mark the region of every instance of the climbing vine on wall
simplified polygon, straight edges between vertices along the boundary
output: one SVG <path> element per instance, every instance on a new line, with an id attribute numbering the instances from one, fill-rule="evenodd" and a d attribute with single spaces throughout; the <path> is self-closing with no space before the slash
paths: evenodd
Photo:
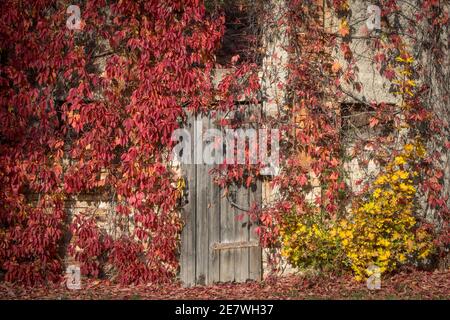
<path id="1" fill-rule="evenodd" d="M 223 32 L 223 17 L 207 15 L 203 3 L 198 1 L 81 1 L 81 31 L 66 28 L 68 2 L 40 1 L 2 2 L 0 42 L 2 64 L 0 68 L 0 120 L 0 182 L 2 186 L 0 204 L 0 269 L 6 273 L 5 280 L 33 284 L 58 279 L 62 274 L 63 254 L 57 250 L 63 246 L 62 231 L 70 228 L 73 237 L 70 250 L 81 264 L 84 274 L 94 276 L 101 274 L 100 260 L 105 253 L 122 283 L 135 283 L 141 281 L 161 281 L 173 278 L 177 271 L 177 251 L 181 224 L 177 207 L 179 194 L 174 183 L 176 177 L 169 164 L 172 131 L 178 127 L 184 116 L 183 106 L 196 110 L 207 109 L 211 96 L 211 70 L 213 66 L 213 55 Z M 63 213 L 63 202 L 86 192 L 97 192 L 113 203 L 119 236 L 107 241 L 93 220 L 68 216 Z M 36 196 L 41 200 L 25 199 L 28 195 Z"/>
<path id="2" fill-rule="evenodd" d="M 80 2 L 82 20 L 78 31 L 66 28 L 68 2 L 47 0 L 7 1 L 2 2 L 0 17 L 0 211 L 0 268 L 5 280 L 29 285 L 59 280 L 62 276 L 64 248 L 81 264 L 84 275 L 95 277 L 103 275 L 107 266 L 121 284 L 172 280 L 178 271 L 177 253 L 182 225 L 178 208 L 180 194 L 176 174 L 170 164 L 171 135 L 185 120 L 185 111 L 245 114 L 245 108 L 235 100 L 246 100 L 256 105 L 266 104 L 267 94 L 259 78 L 260 60 L 244 54 L 232 56 L 226 64 L 229 72 L 216 87 L 212 82 L 217 53 L 225 32 L 224 1 L 172 0 L 148 1 L 120 1 L 86 0 Z M 359 278 L 367 276 L 366 269 L 370 263 L 380 266 L 382 272 L 391 271 L 403 264 L 448 255 L 448 188 L 445 184 L 444 158 L 450 148 L 448 117 L 440 103 L 448 103 L 448 74 L 436 64 L 445 57 L 441 35 L 448 31 L 448 8 L 437 0 L 415 1 L 414 24 L 407 21 L 401 30 L 395 22 L 405 4 L 402 0 L 379 1 L 383 31 L 367 36 L 377 72 L 387 80 L 400 102 L 393 106 L 361 101 L 370 117 L 368 126 L 374 130 L 392 122 L 394 129 L 391 135 L 356 141 L 352 158 L 357 158 L 370 146 L 380 172 L 362 182 L 361 193 L 350 190 L 344 152 L 342 110 L 337 102 L 349 87 L 360 92 L 363 86 L 358 80 L 357 58 L 352 50 L 351 7 L 348 0 L 310 1 L 289 0 L 277 25 L 289 37 L 285 49 L 288 55 L 286 80 L 273 85 L 287 93 L 274 114 L 250 115 L 246 125 L 280 129 L 280 175 L 269 179 L 261 177 L 259 165 L 221 165 L 215 172 L 216 182 L 226 189 L 231 184 L 252 185 L 256 180 L 266 179 L 276 195 L 270 202 L 249 208 L 262 244 L 273 249 L 272 261 L 276 262 L 282 253 L 295 267 L 336 268 L 353 270 Z M 64 204 L 84 193 L 99 193 L 111 203 L 110 214 L 114 223 L 114 237 L 102 229 L 91 212 L 68 213 Z M 271 5 L 254 6 L 252 21 L 271 27 Z M 259 28 L 254 28 L 249 53 L 264 56 Z M 246 117 L 225 118 L 218 119 L 220 126 L 238 128 Z M 323 20 L 328 9 L 339 20 L 336 30 L 328 30 Z M 419 40 L 418 34 L 434 34 L 429 43 Z M 63 235 L 69 230 L 72 236 L 69 244 Z M 423 213 L 422 202 L 432 211 Z M 414 52 L 427 52 L 426 58 Z M 442 101 L 431 100 L 436 94 Z"/>
<path id="3" fill-rule="evenodd" d="M 370 266 L 375 264 L 381 273 L 391 271 L 406 263 L 430 262 L 432 255 L 448 255 L 448 195 L 443 187 L 441 160 L 445 153 L 439 153 L 429 144 L 420 142 L 429 139 L 445 143 L 445 134 L 448 123 L 448 116 L 444 121 L 443 130 L 432 130 L 437 108 L 436 101 L 426 101 L 422 95 L 431 89 L 423 71 L 430 67 L 420 63 L 410 52 L 414 50 L 421 51 L 423 44 L 410 38 L 433 28 L 444 34 L 448 16 L 445 5 L 430 1 L 421 2 L 422 12 L 415 14 L 422 24 L 414 25 L 404 22 L 404 29 L 398 29 L 399 25 L 391 25 L 391 18 L 398 17 L 405 5 L 402 1 L 381 1 L 383 30 L 369 41 L 369 46 L 373 51 L 378 72 L 392 83 L 391 92 L 398 97 L 398 103 L 394 111 L 383 105 L 371 105 L 365 101 L 367 113 L 374 113 L 368 125 L 373 128 L 384 126 L 391 121 L 395 124 L 392 138 L 379 137 L 366 142 L 358 137 L 354 145 L 368 146 L 378 152 L 379 173 L 375 179 L 368 179 L 358 195 L 346 192 L 347 205 L 350 209 L 342 207 L 339 215 L 325 215 L 318 205 L 305 209 L 287 206 L 287 213 L 280 216 L 281 226 L 282 252 L 292 264 L 303 268 L 333 266 L 340 270 L 347 264 L 354 272 L 358 280 L 371 275 Z M 358 83 L 356 59 L 351 48 L 353 28 L 349 23 L 352 12 L 349 1 L 332 1 L 330 4 L 339 20 L 336 36 L 336 44 L 345 60 L 345 66 L 336 60 L 331 68 L 338 73 L 335 89 L 337 93 L 348 93 L 343 90 L 340 80 L 360 92 L 362 84 Z M 432 216 L 425 214 L 422 204 L 427 202 L 438 213 Z M 365 149 L 354 148 L 353 157 L 360 157 Z M 331 110 L 325 113 L 330 120 L 337 114 Z M 341 167 L 340 176 L 345 180 L 345 167 Z M 316 196 L 316 205 L 320 203 L 321 196 Z M 327 192 L 327 196 L 333 198 L 334 193 Z M 441 98 L 448 102 L 448 95 Z M 310 180 L 302 178 L 304 184 Z M 324 182 L 317 184 L 323 188 Z M 446 46 L 441 44 L 441 50 Z"/>

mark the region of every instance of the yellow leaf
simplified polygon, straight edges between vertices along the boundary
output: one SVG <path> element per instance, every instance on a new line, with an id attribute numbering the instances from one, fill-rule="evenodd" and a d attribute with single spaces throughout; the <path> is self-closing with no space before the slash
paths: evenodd
<path id="1" fill-rule="evenodd" d="M 342 19 L 340 24 L 339 31 L 340 35 L 344 37 L 350 34 L 350 29 L 348 23 L 346 19 Z"/>

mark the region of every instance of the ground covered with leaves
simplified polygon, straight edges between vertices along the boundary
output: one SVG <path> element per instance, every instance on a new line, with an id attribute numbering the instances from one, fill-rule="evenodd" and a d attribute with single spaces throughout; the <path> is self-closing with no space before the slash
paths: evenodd
<path id="1" fill-rule="evenodd" d="M 25 288 L 4 283 L 0 284 L 0 299 L 7 299 L 148 299 L 450 299 L 450 271 L 425 272 L 424 271 L 404 272 L 382 279 L 382 289 L 374 291 L 370 291 L 363 282 L 357 282 L 349 276 L 341 276 L 323 275 L 307 276 L 293 275 L 266 280 L 262 282 L 251 282 L 239 284 L 233 283 L 218 284 L 213 286 L 201 286 L 189 288 L 184 288 L 178 283 L 159 285 L 119 286 L 106 281 L 93 281 L 85 280 L 81 290 L 68 290 L 64 284 L 37 288 Z"/>

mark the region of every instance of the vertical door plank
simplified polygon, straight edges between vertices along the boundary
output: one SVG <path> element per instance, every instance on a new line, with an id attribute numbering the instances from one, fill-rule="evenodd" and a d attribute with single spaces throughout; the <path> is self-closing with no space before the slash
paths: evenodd
<path id="1" fill-rule="evenodd" d="M 221 211 L 221 243 L 228 243 L 234 241 L 234 226 L 233 211 L 230 203 L 225 195 L 225 190 L 221 189 L 220 209 Z M 220 281 L 225 282 L 234 281 L 235 250 L 225 249 L 220 251 Z"/>
<path id="2" fill-rule="evenodd" d="M 196 183 L 197 185 L 197 198 L 196 207 L 197 219 L 196 223 L 197 231 L 196 241 L 197 245 L 196 258 L 196 280 L 197 284 L 204 285 L 207 283 L 209 252 L 208 225 L 209 225 L 208 208 L 208 195 L 209 190 L 208 180 L 209 176 L 207 167 L 201 159 L 197 165 Z M 204 133 L 208 126 L 209 121 L 207 117 L 200 117 L 199 115 L 196 130 L 200 130 L 200 126 L 202 127 L 201 131 L 196 134 L 196 139 L 200 139 L 202 141 L 195 141 L 196 144 L 201 144 L 203 149 L 204 143 L 202 132 Z"/>
<path id="3" fill-rule="evenodd" d="M 248 278 L 249 266 L 248 268 L 249 256 L 249 248 L 238 248 L 234 249 L 236 257 L 235 258 L 235 280 L 238 282 L 245 282 Z M 237 208 L 234 208 L 234 213 L 235 241 L 238 242 L 248 242 L 248 216 L 247 212 L 241 210 Z M 249 191 L 245 186 L 240 186 L 237 190 L 236 203 L 239 207 L 245 210 L 248 206 L 248 195 Z"/>
<path id="4" fill-rule="evenodd" d="M 209 241 L 208 246 L 209 250 L 208 283 L 212 284 L 220 281 L 220 252 L 217 250 L 213 250 L 212 247 L 215 243 L 221 243 L 220 234 L 220 191 L 219 186 L 214 184 L 210 176 L 209 180 L 210 184 L 211 190 L 208 196 L 208 203 L 209 211 L 208 209 L 209 225 Z"/>
<path id="5" fill-rule="evenodd" d="M 249 279 L 260 281 L 262 278 L 262 250 L 259 246 L 257 247 L 251 247 L 249 250 Z M 251 207 L 255 202 L 261 207 L 262 199 L 262 183 L 263 182 L 259 181 L 251 186 L 249 193 L 249 203 Z M 250 225 L 249 234 L 249 241 L 259 241 L 259 236 L 256 234 L 255 229 L 257 227 L 256 222 L 249 218 Z"/>
<path id="6" fill-rule="evenodd" d="M 182 214 L 184 225 L 181 236 L 180 276 L 182 283 L 186 286 L 190 286 L 195 285 L 195 281 L 196 267 L 195 263 L 196 257 L 196 214 L 195 210 L 196 196 L 196 166 L 193 164 L 184 164 L 182 167 L 182 174 L 185 175 L 186 184 L 186 188 L 185 192 L 188 192 L 187 202 L 182 210 Z M 188 114 L 188 119 L 186 128 L 189 132 L 191 137 L 191 155 L 193 155 L 193 146 L 192 139 L 194 136 L 194 117 L 190 114 Z"/>
<path id="7" fill-rule="evenodd" d="M 208 182 L 209 188 L 207 208 L 209 221 L 208 227 L 209 239 L 208 245 L 209 253 L 208 278 L 208 283 L 212 284 L 220 281 L 220 251 L 216 250 L 213 250 L 212 246 L 216 243 L 220 243 L 221 241 L 220 235 L 221 237 L 220 229 L 221 225 L 220 194 L 220 189 L 218 185 L 214 183 L 212 177 L 209 173 L 209 170 L 213 169 L 214 165 L 207 166 L 208 170 Z M 215 119 L 210 119 L 209 126 L 211 129 L 213 126 L 213 120 Z"/>

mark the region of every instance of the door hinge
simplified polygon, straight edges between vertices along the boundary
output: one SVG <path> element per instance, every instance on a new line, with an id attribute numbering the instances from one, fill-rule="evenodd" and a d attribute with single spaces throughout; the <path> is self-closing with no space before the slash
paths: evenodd
<path id="1" fill-rule="evenodd" d="M 260 242 L 256 241 L 245 242 L 247 241 L 244 242 L 238 242 L 220 243 L 216 243 L 212 244 L 211 248 L 214 250 L 219 250 L 234 249 L 247 248 L 254 247 L 258 247 Z"/>

